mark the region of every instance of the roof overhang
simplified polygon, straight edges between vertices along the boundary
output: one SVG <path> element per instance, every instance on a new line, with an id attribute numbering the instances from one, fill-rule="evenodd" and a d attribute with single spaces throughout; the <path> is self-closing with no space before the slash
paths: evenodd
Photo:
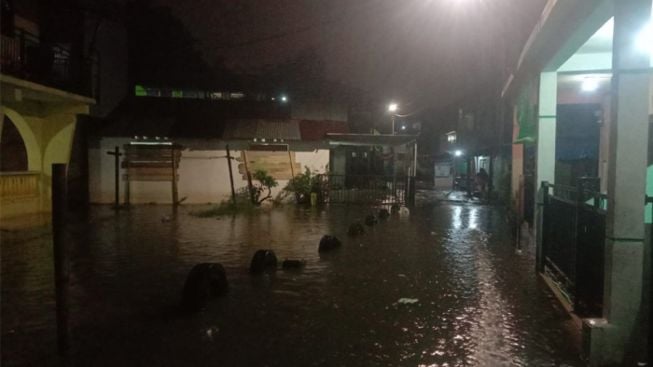
<path id="1" fill-rule="evenodd" d="M 418 135 L 402 135 L 358 134 L 341 134 L 329 133 L 325 135 L 330 145 L 364 146 L 397 146 L 411 144 L 416 142 Z"/>
<path id="2" fill-rule="evenodd" d="M 538 22 L 531 33 L 520 55 L 516 69 L 508 78 L 505 83 L 502 92 L 503 97 L 515 94 L 523 83 L 545 71 L 555 71 L 562 65 L 604 24 L 612 17 L 614 12 L 612 0 L 581 0 L 569 1 L 549 0 L 546 5 Z"/>

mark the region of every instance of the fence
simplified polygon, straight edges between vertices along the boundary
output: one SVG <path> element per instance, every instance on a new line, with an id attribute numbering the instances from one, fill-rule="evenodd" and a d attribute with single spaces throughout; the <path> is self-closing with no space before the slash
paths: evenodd
<path id="1" fill-rule="evenodd" d="M 73 58 L 69 49 L 59 44 L 43 44 L 38 37 L 17 27 L 14 31 L 12 36 L 2 35 L 0 51 L 0 66 L 3 73 L 27 80 L 92 97 L 97 97 L 99 85 L 99 62 L 97 57 L 87 57 Z"/>
<path id="2" fill-rule="evenodd" d="M 355 203 L 378 204 L 405 204 L 406 202 L 408 183 L 408 177 L 404 176 L 359 175 L 327 175 L 323 184 L 323 190 L 324 200 L 329 203 Z"/>
<path id="3" fill-rule="evenodd" d="M 39 196 L 39 173 L 29 172 L 3 172 L 0 176 L 0 199 L 5 200 L 13 200 L 33 198 Z"/>
<path id="4" fill-rule="evenodd" d="M 559 287 L 573 305 L 575 312 L 582 317 L 601 317 L 603 308 L 604 260 L 607 196 L 596 192 L 596 188 L 589 185 L 587 180 L 581 180 L 576 188 L 542 183 L 543 198 L 542 247 L 543 270 Z"/>

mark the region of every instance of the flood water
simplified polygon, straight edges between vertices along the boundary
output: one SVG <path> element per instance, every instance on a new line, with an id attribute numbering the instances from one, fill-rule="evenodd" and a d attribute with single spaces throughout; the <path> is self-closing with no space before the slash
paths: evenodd
<path id="1" fill-rule="evenodd" d="M 174 217 L 170 206 L 141 206 L 116 213 L 108 207 L 91 207 L 87 219 L 69 228 L 71 258 L 69 296 L 72 337 L 70 365 L 89 366 L 580 366 L 571 322 L 535 274 L 532 251 L 515 252 L 502 210 L 494 207 L 451 203 L 421 205 L 407 216 L 392 217 L 356 239 L 346 237 L 347 225 L 368 213 L 371 208 L 338 206 L 321 209 L 286 207 L 238 217 L 200 218 L 188 214 L 193 207 L 181 207 Z M 56 354 L 52 252 L 48 232 L 2 232 L 2 366 L 47 366 L 60 364 Z M 211 302 L 204 311 L 188 317 L 177 312 L 182 286 L 189 269 L 198 262 L 221 262 L 226 268 L 230 284 L 229 295 Z M 257 249 L 272 248 L 280 259 L 304 259 L 307 265 L 302 271 L 278 272 L 253 278 L 248 272 L 249 261 Z M 319 255 L 316 248 L 323 234 L 335 234 L 343 240 L 342 248 L 332 253 Z M 418 299 L 416 304 L 400 304 L 399 298 Z"/>

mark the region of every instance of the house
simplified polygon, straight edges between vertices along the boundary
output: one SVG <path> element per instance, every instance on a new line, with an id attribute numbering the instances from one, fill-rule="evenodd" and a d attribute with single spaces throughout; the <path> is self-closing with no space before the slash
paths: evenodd
<path id="1" fill-rule="evenodd" d="M 84 50 L 83 43 L 84 15 L 82 11 L 71 11 L 62 3 L 33 3 L 2 0 L 2 39 L 0 51 L 1 72 L 0 77 L 1 100 L 0 119 L 0 218 L 4 221 L 10 218 L 50 211 L 51 174 L 53 163 L 69 163 L 79 115 L 88 115 L 92 106 L 96 104 L 97 82 L 99 67 L 97 56 Z M 50 21 L 65 12 L 71 19 L 66 25 Z M 44 13 L 50 17 L 41 17 Z"/>
<path id="2" fill-rule="evenodd" d="M 258 169 L 266 170 L 280 185 L 273 190 L 273 195 L 278 194 L 292 177 L 307 169 L 320 173 L 329 172 L 330 146 L 326 138 L 327 133 L 348 133 L 347 121 L 315 120 L 293 118 L 289 103 L 275 99 L 249 100 L 238 92 L 217 92 L 181 91 L 175 94 L 163 92 L 144 94 L 137 90 L 137 95 L 128 99 L 108 117 L 104 127 L 93 138 L 89 147 L 90 185 L 90 203 L 115 203 L 115 154 L 116 149 L 120 154 L 118 163 L 120 203 L 170 203 L 201 204 L 221 202 L 231 197 L 231 176 L 236 191 L 248 187 L 247 172 L 251 174 Z M 179 193 L 173 195 L 173 185 Z M 229 165 L 228 156 L 232 158 Z"/>
<path id="3" fill-rule="evenodd" d="M 235 192 L 247 188 L 249 176 L 259 169 L 264 170 L 280 183 L 271 193 L 276 197 L 292 178 L 307 169 L 324 177 L 325 199 L 332 203 L 351 202 L 405 203 L 410 197 L 406 194 L 414 181 L 416 145 L 416 136 L 356 134 L 349 133 L 346 110 L 336 105 L 311 100 L 306 103 L 242 92 L 189 90 L 136 86 L 135 95 L 126 99 L 105 121 L 97 121 L 98 129 L 89 146 L 89 165 L 91 169 L 89 182 L 90 202 L 101 204 L 116 203 L 123 204 L 168 203 L 203 204 L 220 202 L 230 198 L 232 181 Z"/>
<path id="4" fill-rule="evenodd" d="M 653 181 L 646 174 L 651 170 L 650 125 L 653 120 L 653 35 L 652 4 L 650 0 L 580 0 L 571 2 L 549 1 L 522 52 L 517 67 L 504 86 L 503 98 L 512 107 L 513 127 L 512 197 L 515 209 L 523 219 L 532 223 L 537 252 L 537 270 L 568 310 L 582 331 L 583 354 L 591 366 L 630 365 L 646 362 L 647 338 L 650 343 L 651 243 L 646 230 L 650 223 L 651 206 L 645 198 L 653 193 Z"/>

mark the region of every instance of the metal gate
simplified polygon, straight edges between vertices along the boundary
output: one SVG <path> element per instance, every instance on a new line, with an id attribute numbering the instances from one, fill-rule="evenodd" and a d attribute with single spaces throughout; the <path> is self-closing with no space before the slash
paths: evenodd
<path id="1" fill-rule="evenodd" d="M 541 185 L 543 190 L 542 237 L 543 271 L 553 280 L 567 297 L 580 317 L 600 317 L 603 309 L 604 263 L 606 213 L 607 197 L 586 187 L 582 182 L 576 188 L 566 186 L 549 184 L 545 182 Z"/>
<path id="2" fill-rule="evenodd" d="M 350 203 L 373 204 L 405 204 L 408 185 L 408 177 L 403 176 L 361 175 L 329 175 L 324 177 L 326 181 L 322 186 L 324 200 L 329 203 Z"/>

